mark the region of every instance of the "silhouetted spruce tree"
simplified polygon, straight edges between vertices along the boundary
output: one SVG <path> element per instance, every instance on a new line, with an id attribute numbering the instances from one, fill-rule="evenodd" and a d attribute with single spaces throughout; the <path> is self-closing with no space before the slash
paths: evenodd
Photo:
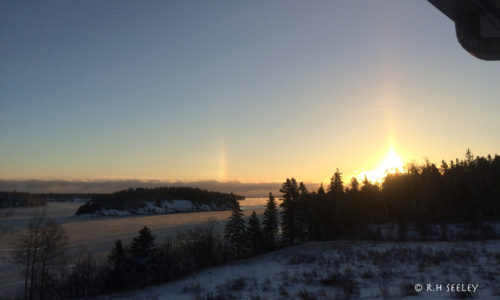
<path id="1" fill-rule="evenodd" d="M 297 229 L 297 239 L 302 242 L 308 240 L 312 225 L 311 214 L 310 199 L 310 195 L 305 185 L 301 181 L 298 188 L 297 199 L 296 227 Z"/>
<path id="2" fill-rule="evenodd" d="M 129 271 L 130 273 L 129 257 L 126 252 L 122 244 L 122 240 L 117 240 L 111 252 L 108 257 L 108 262 L 111 267 L 109 278 L 112 290 L 117 290 L 122 289 L 127 286 L 127 280 L 130 276 Z"/>
<path id="3" fill-rule="evenodd" d="M 335 196 L 340 195 L 342 195 L 344 193 L 344 189 L 342 177 L 342 172 L 341 174 L 339 170 L 337 167 L 336 171 L 332 177 L 330 182 L 329 189 L 330 190 L 328 190 L 330 194 L 334 194 Z"/>
<path id="4" fill-rule="evenodd" d="M 122 269 L 125 264 L 125 263 L 127 256 L 123 247 L 123 246 L 121 239 L 117 240 L 108 257 L 108 261 L 113 268 L 118 269 Z"/>
<path id="5" fill-rule="evenodd" d="M 142 280 L 141 284 L 144 285 L 148 282 L 152 267 L 154 252 L 156 248 L 155 238 L 147 226 L 144 226 L 139 232 L 138 236 L 135 237 L 130 247 L 131 258 L 133 263 L 134 269 L 134 277 L 138 280 Z"/>
<path id="6" fill-rule="evenodd" d="M 472 166 L 472 165 L 474 161 L 474 157 L 470 149 L 467 149 L 466 152 L 465 157 L 466 155 L 466 166 L 468 167 Z"/>
<path id="7" fill-rule="evenodd" d="M 371 183 L 368 179 L 366 175 L 365 174 L 364 179 L 362 183 L 362 186 L 360 190 L 363 191 L 365 191 L 371 188 L 372 184 Z"/>
<path id="8" fill-rule="evenodd" d="M 263 227 L 263 232 L 265 248 L 269 250 L 274 248 L 276 244 L 276 240 L 278 233 L 278 213 L 276 204 L 275 199 L 272 193 L 269 193 L 269 198 L 264 212 Z"/>
<path id="9" fill-rule="evenodd" d="M 247 233 L 250 243 L 251 241 L 252 253 L 254 254 L 258 253 L 262 251 L 263 245 L 263 234 L 259 219 L 258 218 L 255 211 L 254 210 L 248 220 L 248 228 Z"/>
<path id="10" fill-rule="evenodd" d="M 378 222 L 382 221 L 384 213 L 383 206 L 381 206 L 381 191 L 378 184 L 371 183 L 365 176 L 360 192 L 362 200 L 361 206 L 363 207 L 363 213 L 366 215 L 362 218 L 364 222 Z"/>
<path id="11" fill-rule="evenodd" d="M 336 237 L 342 233 L 345 224 L 344 199 L 344 189 L 342 177 L 342 174 L 337 167 L 336 171 L 332 177 L 330 183 L 328 190 L 329 202 L 329 209 L 332 213 L 329 222 L 329 234 L 331 238 Z"/>
<path id="12" fill-rule="evenodd" d="M 292 245 L 296 243 L 298 234 L 296 226 L 297 210 L 297 205 L 298 191 L 296 179 L 292 178 L 293 179 L 287 179 L 280 190 L 282 194 L 282 201 L 281 205 L 282 211 L 282 242 L 287 245 Z"/>
<path id="13" fill-rule="evenodd" d="M 356 226 L 357 221 L 359 216 L 358 217 L 359 195 L 359 183 L 356 177 L 352 177 L 350 183 L 350 189 L 346 190 L 346 195 L 344 196 L 345 200 L 344 207 L 344 211 L 345 227 L 349 230 L 351 235 L 355 233 L 353 231 Z"/>
<path id="14" fill-rule="evenodd" d="M 352 177 L 351 182 L 351 186 L 350 190 L 351 194 L 353 192 L 358 192 L 359 190 L 359 183 L 357 179 L 355 178 L 357 177 Z"/>
<path id="15" fill-rule="evenodd" d="M 135 237 L 130 247 L 131 254 L 133 258 L 147 258 L 151 257 L 151 256 L 154 251 L 156 247 L 155 238 L 152 234 L 150 230 L 147 226 L 144 226 L 139 232 L 138 236 Z"/>
<path id="16" fill-rule="evenodd" d="M 321 183 L 319 189 L 318 187 L 317 195 L 319 196 L 324 195 L 326 194 L 323 186 L 323 183 Z"/>
<path id="17" fill-rule="evenodd" d="M 312 238 L 316 240 L 323 240 L 327 238 L 327 226 L 328 220 L 331 216 L 328 210 L 328 204 L 327 195 L 324 188 L 322 182 L 316 194 L 311 195 L 311 222 L 312 220 L 311 232 Z"/>
<path id="18" fill-rule="evenodd" d="M 227 239 L 231 247 L 235 249 L 236 257 L 241 257 L 244 252 L 246 245 L 247 240 L 246 233 L 246 225 L 243 216 L 244 216 L 239 203 L 236 199 L 234 199 L 232 213 L 226 225 L 225 230 L 225 239 Z"/>

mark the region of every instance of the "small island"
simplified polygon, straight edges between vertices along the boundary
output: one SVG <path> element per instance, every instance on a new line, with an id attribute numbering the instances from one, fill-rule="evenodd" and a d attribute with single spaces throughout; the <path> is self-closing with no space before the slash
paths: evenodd
<path id="1" fill-rule="evenodd" d="M 156 214 L 164 214 L 184 212 L 197 212 L 206 211 L 229 210 L 233 207 L 234 201 L 243 199 L 245 197 L 231 193 L 225 193 L 214 191 L 203 190 L 199 188 L 181 187 L 158 187 L 156 188 L 133 188 L 108 194 L 104 194 L 96 195 L 78 209 L 75 215 L 108 216 L 123 216 L 137 214 L 141 215 Z"/>

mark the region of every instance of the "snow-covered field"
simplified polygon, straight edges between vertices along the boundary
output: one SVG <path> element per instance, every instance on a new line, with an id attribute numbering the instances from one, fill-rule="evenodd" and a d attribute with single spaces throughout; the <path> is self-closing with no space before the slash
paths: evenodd
<path id="1" fill-rule="evenodd" d="M 457 298 L 500 299 L 500 240 L 467 242 L 358 242 L 346 241 L 324 242 L 312 242 L 247 259 L 237 261 L 231 264 L 204 270 L 170 283 L 141 290 L 104 296 L 97 299 L 346 299 L 444 299 Z M 470 292 L 455 291 L 469 288 Z"/>

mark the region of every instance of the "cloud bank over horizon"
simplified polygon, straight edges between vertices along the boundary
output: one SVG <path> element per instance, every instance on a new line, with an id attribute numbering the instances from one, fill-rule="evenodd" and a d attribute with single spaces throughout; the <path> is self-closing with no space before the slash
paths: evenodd
<path id="1" fill-rule="evenodd" d="M 278 195 L 281 183 L 277 182 L 249 183 L 250 182 L 232 181 L 202 180 L 196 181 L 174 181 L 152 180 L 139 180 L 135 179 L 125 180 L 43 180 L 31 179 L 29 180 L 0 180 L 0 191 L 14 191 L 36 193 L 110 193 L 125 189 L 142 187 L 149 188 L 165 186 L 194 187 L 223 192 L 231 192 L 249 197 L 266 197 L 269 192 Z M 314 190 L 319 187 L 319 183 L 305 183 L 310 190 Z"/>

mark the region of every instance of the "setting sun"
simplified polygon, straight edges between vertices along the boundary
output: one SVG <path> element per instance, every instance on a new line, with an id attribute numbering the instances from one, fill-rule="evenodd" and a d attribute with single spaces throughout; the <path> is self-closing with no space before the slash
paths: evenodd
<path id="1" fill-rule="evenodd" d="M 388 152 L 383 161 L 379 165 L 378 167 L 372 170 L 364 171 L 360 173 L 357 177 L 358 181 L 363 181 L 366 175 L 369 181 L 381 183 L 387 174 L 391 173 L 402 172 L 404 171 L 403 167 L 404 163 L 402 157 L 391 147 Z"/>

